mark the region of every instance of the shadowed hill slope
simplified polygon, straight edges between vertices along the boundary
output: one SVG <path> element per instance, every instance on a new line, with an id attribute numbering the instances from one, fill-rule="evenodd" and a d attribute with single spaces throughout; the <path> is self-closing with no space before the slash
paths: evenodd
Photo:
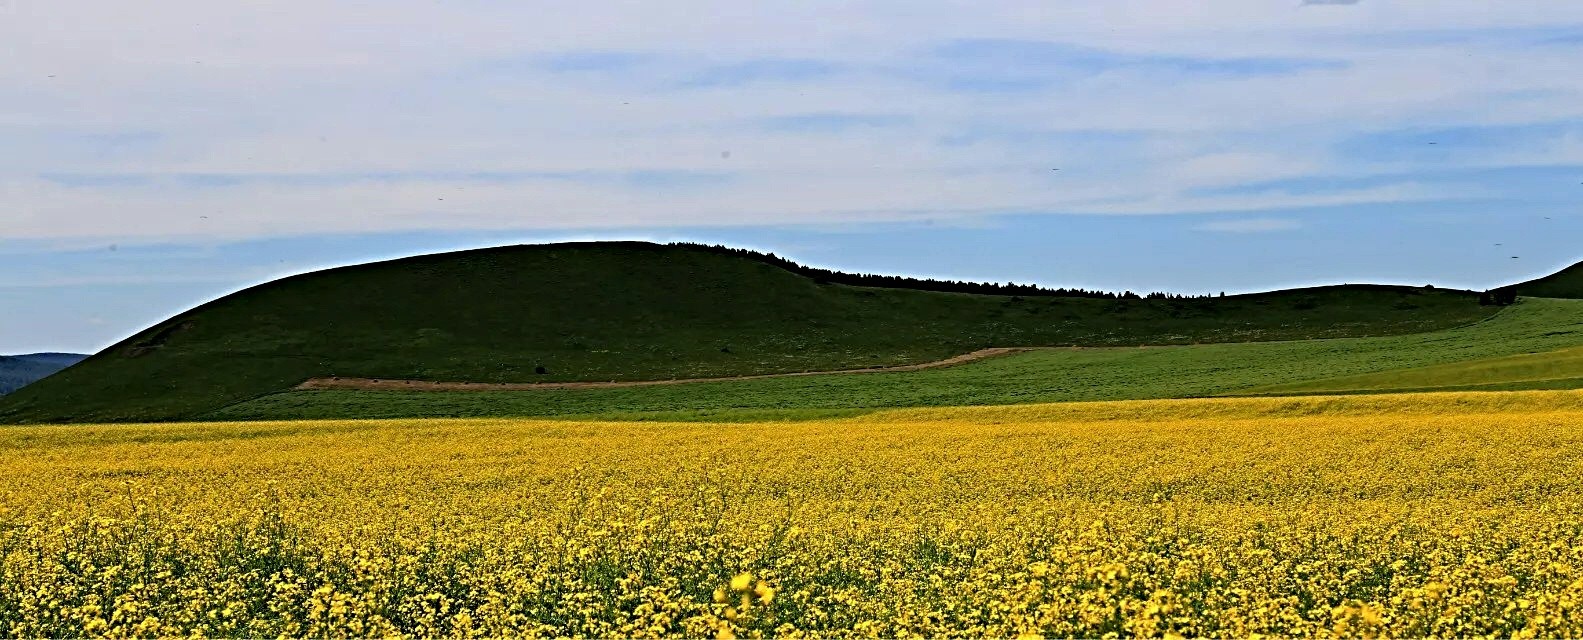
<path id="1" fill-rule="evenodd" d="M 992 296 L 822 283 L 765 262 L 693 247 L 632 243 L 577 243 L 510 247 L 416 257 L 294 276 L 227 296 L 159 324 L 61 373 L 0 400 L 0 422 L 181 420 L 322 376 L 487 382 L 634 380 L 743 375 L 917 363 L 996 346 L 1123 346 L 1278 340 L 1414 333 L 1461 325 L 1487 317 L 1497 309 L 1479 306 L 1472 292 L 1381 286 L 1338 286 L 1219 298 L 1148 300 Z"/>
<path id="2" fill-rule="evenodd" d="M 1518 295 L 1531 297 L 1564 298 L 1578 299 L 1583 297 L 1583 261 L 1551 275 L 1515 285 L 1513 285 Z"/>

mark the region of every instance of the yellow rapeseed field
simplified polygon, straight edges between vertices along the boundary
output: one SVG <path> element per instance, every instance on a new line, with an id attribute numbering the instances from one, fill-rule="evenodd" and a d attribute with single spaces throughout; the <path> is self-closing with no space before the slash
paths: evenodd
<path id="1" fill-rule="evenodd" d="M 1106 635 L 1583 636 L 1583 392 L 1534 392 L 1295 399 L 1198 400 L 897 411 L 841 420 L 744 424 L 666 424 L 475 420 L 25 427 L 0 431 L 0 636 L 690 636 L 1102 636 Z"/>

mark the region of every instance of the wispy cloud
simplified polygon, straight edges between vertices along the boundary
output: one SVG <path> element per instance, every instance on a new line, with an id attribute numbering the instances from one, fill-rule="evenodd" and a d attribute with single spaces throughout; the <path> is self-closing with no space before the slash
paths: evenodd
<path id="1" fill-rule="evenodd" d="M 1197 226 L 1199 230 L 1216 232 L 1245 234 L 1250 233 L 1265 233 L 1291 231 L 1302 228 L 1302 224 L 1298 220 L 1277 218 L 1247 218 L 1241 219 L 1218 220 L 1204 223 Z"/>
<path id="2" fill-rule="evenodd" d="M 809 59 L 786 59 L 766 58 L 706 67 L 686 74 L 676 82 L 678 86 L 692 88 L 738 87 L 757 82 L 805 82 L 829 77 L 839 72 L 841 67 L 828 61 Z"/>
<path id="3" fill-rule="evenodd" d="M 1556 45 L 1583 45 L 1583 28 L 1572 28 L 1570 32 L 1552 36 L 1544 39 L 1540 41 L 1541 44 Z"/>
<path id="4" fill-rule="evenodd" d="M 360 184 L 507 184 L 533 182 L 561 182 L 644 188 L 694 187 L 724 184 L 732 180 L 734 173 L 721 171 L 633 170 L 629 171 L 562 171 L 556 172 L 458 171 L 320 173 L 277 174 L 261 173 L 183 173 L 161 174 L 137 173 L 124 174 L 70 173 L 41 173 L 40 178 L 61 186 L 74 188 L 146 187 L 222 189 L 249 186 L 298 187 L 337 187 Z"/>
<path id="5" fill-rule="evenodd" d="M 1339 59 L 1258 56 L 1198 56 L 1127 52 L 1052 41 L 996 39 L 969 39 L 953 41 L 934 48 L 930 53 L 940 64 L 939 71 L 923 71 L 924 76 L 942 72 L 948 87 L 960 90 L 1001 91 L 1040 89 L 1092 75 L 1115 72 L 1227 78 L 1284 75 L 1316 70 L 1344 69 L 1348 62 Z"/>
<path id="6" fill-rule="evenodd" d="M 1541 152 L 1558 141 L 1583 138 L 1583 121 L 1569 121 L 1477 126 L 1439 127 L 1415 127 L 1368 133 L 1344 139 L 1337 148 L 1345 157 L 1381 161 L 1409 161 L 1431 165 L 1473 162 L 1497 153 L 1525 152 L 1530 153 Z"/>
<path id="7" fill-rule="evenodd" d="M 1039 0 L 1011 0 L 991 11 L 926 0 L 899 14 L 861 5 L 783 5 L 743 13 L 704 4 L 582 4 L 546 18 L 542 7 L 510 3 L 398 3 L 375 13 L 336 3 L 289 0 L 263 5 L 175 0 L 168 11 L 148 12 L 104 0 L 85 0 L 0 22 L 10 57 L 0 76 L 0 238 L 116 237 L 128 242 L 206 235 L 232 238 L 368 230 L 680 227 L 704 224 L 771 225 L 1086 213 L 1118 215 L 1240 211 L 1277 220 L 1302 207 L 1504 198 L 1503 209 L 1574 197 L 1552 168 L 1583 165 L 1583 80 L 1574 72 L 1583 3 L 1537 3 L 1499 13 L 1471 0 L 1396 0 L 1331 11 L 1253 0 L 1184 5 L 1156 0 L 1079 0 L 1055 8 Z M 198 23 L 234 25 L 228 30 L 191 29 Z"/>
<path id="8" fill-rule="evenodd" d="M 767 117 L 756 120 L 757 125 L 768 131 L 791 133 L 837 133 L 846 132 L 856 129 L 894 127 L 907 125 L 915 121 L 911 116 L 890 114 L 826 113 L 801 114 Z"/>
<path id="9" fill-rule="evenodd" d="M 624 71 L 632 70 L 651 57 L 631 52 L 585 51 L 583 52 L 568 52 L 545 56 L 540 63 L 541 67 L 549 71 L 566 73 Z"/>
<path id="10" fill-rule="evenodd" d="M 60 186 L 75 188 L 141 187 L 152 185 L 155 181 L 155 177 L 145 174 L 112 174 L 90 173 L 45 173 L 39 175 L 41 179 Z"/>
<path id="11" fill-rule="evenodd" d="M 1575 44 L 1583 41 L 1583 24 L 1546 24 L 1512 27 L 1475 27 L 1461 26 L 1426 29 L 1416 28 L 1342 32 L 1317 38 L 1316 42 L 1338 42 L 1366 48 L 1398 49 L 1406 48 L 1434 49 L 1447 46 L 1509 48 Z"/>

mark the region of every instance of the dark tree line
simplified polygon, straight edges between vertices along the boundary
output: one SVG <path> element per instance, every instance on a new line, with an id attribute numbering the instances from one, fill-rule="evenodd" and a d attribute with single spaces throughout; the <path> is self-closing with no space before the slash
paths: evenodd
<path id="1" fill-rule="evenodd" d="M 1515 287 L 1507 286 L 1485 291 L 1480 294 L 1479 303 L 1486 306 L 1504 306 L 1514 304 L 1516 301 L 1518 293 Z"/>
<path id="2" fill-rule="evenodd" d="M 805 266 L 774 254 L 724 246 L 682 242 L 673 242 L 671 246 L 684 247 L 763 262 L 812 279 L 821 284 L 829 283 L 867 287 L 907 289 L 943 292 L 1011 296 L 1068 297 L 1102 299 L 1171 299 L 1206 298 L 1211 296 L 1188 296 L 1158 292 L 1144 296 L 1128 291 L 1117 293 L 1077 288 L 1048 288 L 1035 285 L 1010 282 L 1002 284 L 915 278 L 872 274 L 856 274 Z"/>

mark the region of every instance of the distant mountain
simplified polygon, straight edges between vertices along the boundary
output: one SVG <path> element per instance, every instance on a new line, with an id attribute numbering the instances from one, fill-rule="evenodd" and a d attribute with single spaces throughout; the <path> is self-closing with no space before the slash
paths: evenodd
<path id="1" fill-rule="evenodd" d="M 82 361 L 89 356 L 78 354 L 55 353 L 41 353 L 15 356 L 0 356 L 0 395 L 6 394 Z"/>

